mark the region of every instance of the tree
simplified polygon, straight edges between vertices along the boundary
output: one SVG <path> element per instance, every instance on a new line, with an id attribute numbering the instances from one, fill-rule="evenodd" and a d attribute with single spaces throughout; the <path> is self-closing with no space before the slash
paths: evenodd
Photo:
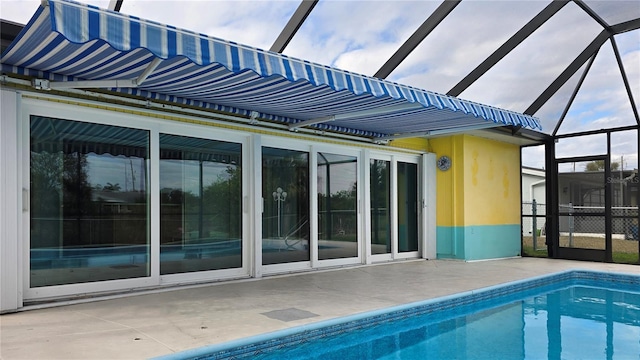
<path id="1" fill-rule="evenodd" d="M 604 160 L 595 160 L 590 162 L 585 165 L 585 171 L 603 171 L 605 168 L 605 164 Z M 617 162 L 612 162 L 610 165 L 610 170 L 615 171 L 619 169 L 619 165 L 621 165 Z"/>
<path id="2" fill-rule="evenodd" d="M 30 233 L 31 243 L 31 249 L 51 247 L 59 246 L 60 239 L 58 235 L 62 228 L 62 221 L 41 220 L 44 219 L 61 219 L 62 199 L 63 190 L 64 156 L 62 153 L 54 153 L 31 151 L 30 171 L 31 193 L 30 201 L 31 219 L 31 229 Z"/>
<path id="3" fill-rule="evenodd" d="M 119 192 L 121 189 L 121 187 L 119 183 L 111 184 L 113 183 L 107 182 L 107 186 L 106 184 L 103 188 L 103 190 L 108 191 L 115 192 Z"/>
<path id="4" fill-rule="evenodd" d="M 241 168 L 236 166 L 228 166 L 224 175 L 219 175 L 217 179 L 209 185 L 204 188 L 204 203 L 206 208 L 205 213 L 209 215 L 206 220 L 209 230 L 213 230 L 218 236 L 225 236 L 229 238 L 240 238 L 242 231 L 242 177 Z"/>

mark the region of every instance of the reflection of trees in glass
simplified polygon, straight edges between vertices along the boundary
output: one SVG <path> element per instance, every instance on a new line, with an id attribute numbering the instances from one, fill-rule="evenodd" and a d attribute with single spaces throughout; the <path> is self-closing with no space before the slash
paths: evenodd
<path id="1" fill-rule="evenodd" d="M 389 191 L 389 162 L 382 160 L 372 160 L 370 166 L 370 177 L 372 191 L 371 198 L 372 208 L 378 208 L 387 209 L 389 205 L 389 199 L 388 195 Z"/>
<path id="2" fill-rule="evenodd" d="M 402 252 L 409 251 L 418 251 L 418 219 L 417 212 L 418 194 L 417 171 L 417 164 L 398 162 L 397 178 L 398 180 L 397 190 L 398 226 L 398 251 Z"/>
<path id="3" fill-rule="evenodd" d="M 386 244 L 390 252 L 390 222 L 389 218 L 390 196 L 389 180 L 390 176 L 389 170 L 390 166 L 390 161 L 372 159 L 370 163 L 370 178 L 371 226 L 371 240 L 373 244 Z"/>
<path id="4" fill-rule="evenodd" d="M 111 191 L 116 192 L 121 190 L 121 187 L 119 183 L 111 184 L 113 183 L 108 182 L 107 183 L 102 189 L 102 190 L 107 191 Z"/>
<path id="5" fill-rule="evenodd" d="M 595 160 L 585 164 L 585 171 L 604 171 L 605 169 L 605 161 L 603 160 Z M 620 164 L 617 162 L 612 162 L 610 165 L 610 170 L 615 171 L 619 169 Z"/>
<path id="6" fill-rule="evenodd" d="M 67 154 L 62 153 L 32 152 L 31 157 L 31 198 L 32 228 L 32 247 L 85 246 L 112 245 L 124 242 L 135 244 L 146 243 L 146 195 L 144 191 L 132 192 L 123 192 L 119 184 L 95 185 L 90 184 L 90 162 L 87 154 L 75 152 Z M 104 154 L 105 157 L 112 157 L 108 154 Z"/>
<path id="7" fill-rule="evenodd" d="M 34 248 L 58 246 L 58 235 L 60 231 L 60 224 L 59 220 L 62 214 L 60 215 L 63 176 L 63 153 L 31 152 L 30 174 L 31 208 L 32 227 L 31 236 L 31 247 Z"/>
<path id="8" fill-rule="evenodd" d="M 335 192 L 331 192 L 330 197 L 331 206 L 333 209 L 346 210 L 356 210 L 357 188 L 356 184 L 354 184 L 350 190 L 342 190 Z M 327 195 L 318 193 L 319 201 L 326 201 Z"/>
<path id="9" fill-rule="evenodd" d="M 209 185 L 205 187 L 203 193 L 204 203 L 208 207 L 207 212 L 211 215 L 207 221 L 211 227 L 213 237 L 222 236 L 232 238 L 240 238 L 242 227 L 242 185 L 241 180 L 242 176 L 240 167 L 228 166 L 225 171 L 225 176 L 219 175 L 217 179 Z"/>
<path id="10" fill-rule="evenodd" d="M 40 152 L 31 154 L 31 188 L 32 216 L 39 224 L 34 229 L 32 247 L 59 246 L 58 235 L 60 231 L 60 220 L 76 220 L 71 224 L 64 224 L 62 238 L 65 245 L 82 245 L 84 236 L 88 239 L 89 235 L 81 220 L 92 214 L 92 188 L 89 183 L 87 170 L 88 166 L 86 154 L 73 153 L 69 154 Z"/>
<path id="11" fill-rule="evenodd" d="M 180 219 L 185 218 L 185 229 L 180 228 L 181 224 L 174 225 L 179 230 L 173 229 L 163 234 L 165 243 L 184 236 L 183 232 L 197 231 L 199 239 L 209 237 L 223 239 L 240 238 L 242 231 L 242 180 L 241 168 L 234 166 L 227 166 L 224 175 L 218 175 L 216 180 L 212 181 L 209 185 L 202 187 L 203 199 L 197 194 L 177 188 L 162 188 L 161 193 L 162 215 L 165 216 L 163 224 L 169 221 L 175 221 L 176 216 Z M 167 229 L 172 228 L 168 225 Z"/>
<path id="12" fill-rule="evenodd" d="M 148 245 L 147 199 L 145 191 L 122 191 L 120 184 L 112 180 L 119 175 L 112 171 L 125 162 L 131 167 L 134 161 L 140 164 L 140 183 L 146 185 L 145 175 L 149 135 L 147 131 L 88 123 L 32 116 L 30 124 L 30 251 L 31 285 L 35 287 L 130 277 L 146 276 L 148 267 L 139 264 L 146 263 L 148 252 L 142 247 L 134 245 Z M 105 265 L 112 266 L 137 264 L 119 273 L 97 271 L 89 268 Z M 46 272 L 51 268 L 73 268 L 71 276 L 50 276 Z M 123 247 L 110 254 L 128 254 L 133 256 L 109 256 L 110 247 Z M 97 184 L 108 180 L 113 181 L 105 186 Z"/>
<path id="13" fill-rule="evenodd" d="M 64 155 L 63 187 L 64 219 L 75 219 L 73 226 L 64 226 L 63 236 L 66 244 L 71 245 L 82 245 L 86 240 L 90 238 L 89 228 L 82 221 L 84 217 L 93 215 L 91 200 L 92 189 L 88 181 L 88 175 L 87 171 L 88 165 L 86 154 L 76 153 Z"/>
<path id="14" fill-rule="evenodd" d="M 51 191 L 58 192 L 61 190 L 63 166 L 63 155 L 60 153 L 49 153 L 45 152 L 39 153 L 31 152 L 31 177 L 32 191 Z"/>
<path id="15" fill-rule="evenodd" d="M 357 181 L 356 177 L 357 169 L 357 158 L 350 156 L 325 153 L 318 153 L 318 191 L 319 221 L 320 239 L 327 240 L 356 241 L 357 229 Z M 346 184 L 350 184 L 349 188 L 345 189 Z"/>
<path id="16" fill-rule="evenodd" d="M 323 193 L 318 193 L 318 200 L 320 216 L 320 227 L 324 232 L 321 237 L 326 240 L 335 239 L 339 238 L 345 240 L 356 241 L 354 234 L 356 230 L 357 185 L 354 183 L 350 190 L 342 190 L 330 193 L 328 197 Z"/>

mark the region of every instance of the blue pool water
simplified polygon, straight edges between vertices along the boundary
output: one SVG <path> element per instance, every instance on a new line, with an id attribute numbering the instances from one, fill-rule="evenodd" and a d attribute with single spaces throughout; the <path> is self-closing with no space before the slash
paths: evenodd
<path id="1" fill-rule="evenodd" d="M 580 271 L 572 271 L 508 284 L 442 298 L 300 327 L 274 333 L 170 355 L 164 358 L 179 359 L 332 359 L 506 359 L 640 359 L 640 276 L 636 276 Z"/>

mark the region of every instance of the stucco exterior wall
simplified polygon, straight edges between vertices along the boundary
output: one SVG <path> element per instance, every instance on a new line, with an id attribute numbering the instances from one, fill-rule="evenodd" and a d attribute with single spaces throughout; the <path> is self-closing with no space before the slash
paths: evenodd
<path id="1" fill-rule="evenodd" d="M 451 258 L 467 260 L 477 260 L 517 256 L 520 255 L 520 159 L 519 146 L 468 135 L 458 135 L 444 138 L 432 139 L 430 144 L 437 157 L 447 154 L 452 160 L 452 167 L 447 171 L 437 171 L 437 252 L 439 258 Z"/>

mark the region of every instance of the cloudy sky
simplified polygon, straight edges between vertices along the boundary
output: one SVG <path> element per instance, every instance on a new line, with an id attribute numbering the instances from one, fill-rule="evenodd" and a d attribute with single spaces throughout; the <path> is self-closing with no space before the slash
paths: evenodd
<path id="1" fill-rule="evenodd" d="M 384 63 L 439 5 L 441 1 L 369 1 L 321 0 L 283 53 L 287 55 L 367 75 L 373 75 Z M 549 0 L 516 0 L 504 1 L 464 0 L 405 60 L 387 79 L 393 81 L 436 92 L 445 93 L 549 3 Z M 461 94 L 462 98 L 519 112 L 523 112 L 536 98 L 603 29 L 571 1 L 556 15 L 469 88 Z M 299 4 L 300 0 L 200 1 L 124 0 L 121 12 L 265 49 L 269 49 Z M 592 68 L 559 131 L 563 133 L 631 125 L 635 120 L 611 45 L 608 41 L 598 54 Z M 636 103 L 640 106 L 640 30 L 615 36 Z M 584 0 L 607 21 L 615 24 L 640 16 L 640 0 Z M 546 133 L 551 133 L 582 73 L 582 68 L 535 116 L 541 120 Z M 613 135 L 612 151 L 614 159 L 623 158 L 625 168 L 637 168 L 637 139 L 634 132 Z M 25 24 L 40 4 L 39 0 L 1 0 L 0 18 Z M 604 147 L 602 136 L 582 141 L 561 141 L 558 146 L 561 156 L 601 154 Z M 523 155 L 523 165 L 544 167 L 542 149 L 527 149 Z M 110 1 L 82 1 L 105 8 Z"/>

